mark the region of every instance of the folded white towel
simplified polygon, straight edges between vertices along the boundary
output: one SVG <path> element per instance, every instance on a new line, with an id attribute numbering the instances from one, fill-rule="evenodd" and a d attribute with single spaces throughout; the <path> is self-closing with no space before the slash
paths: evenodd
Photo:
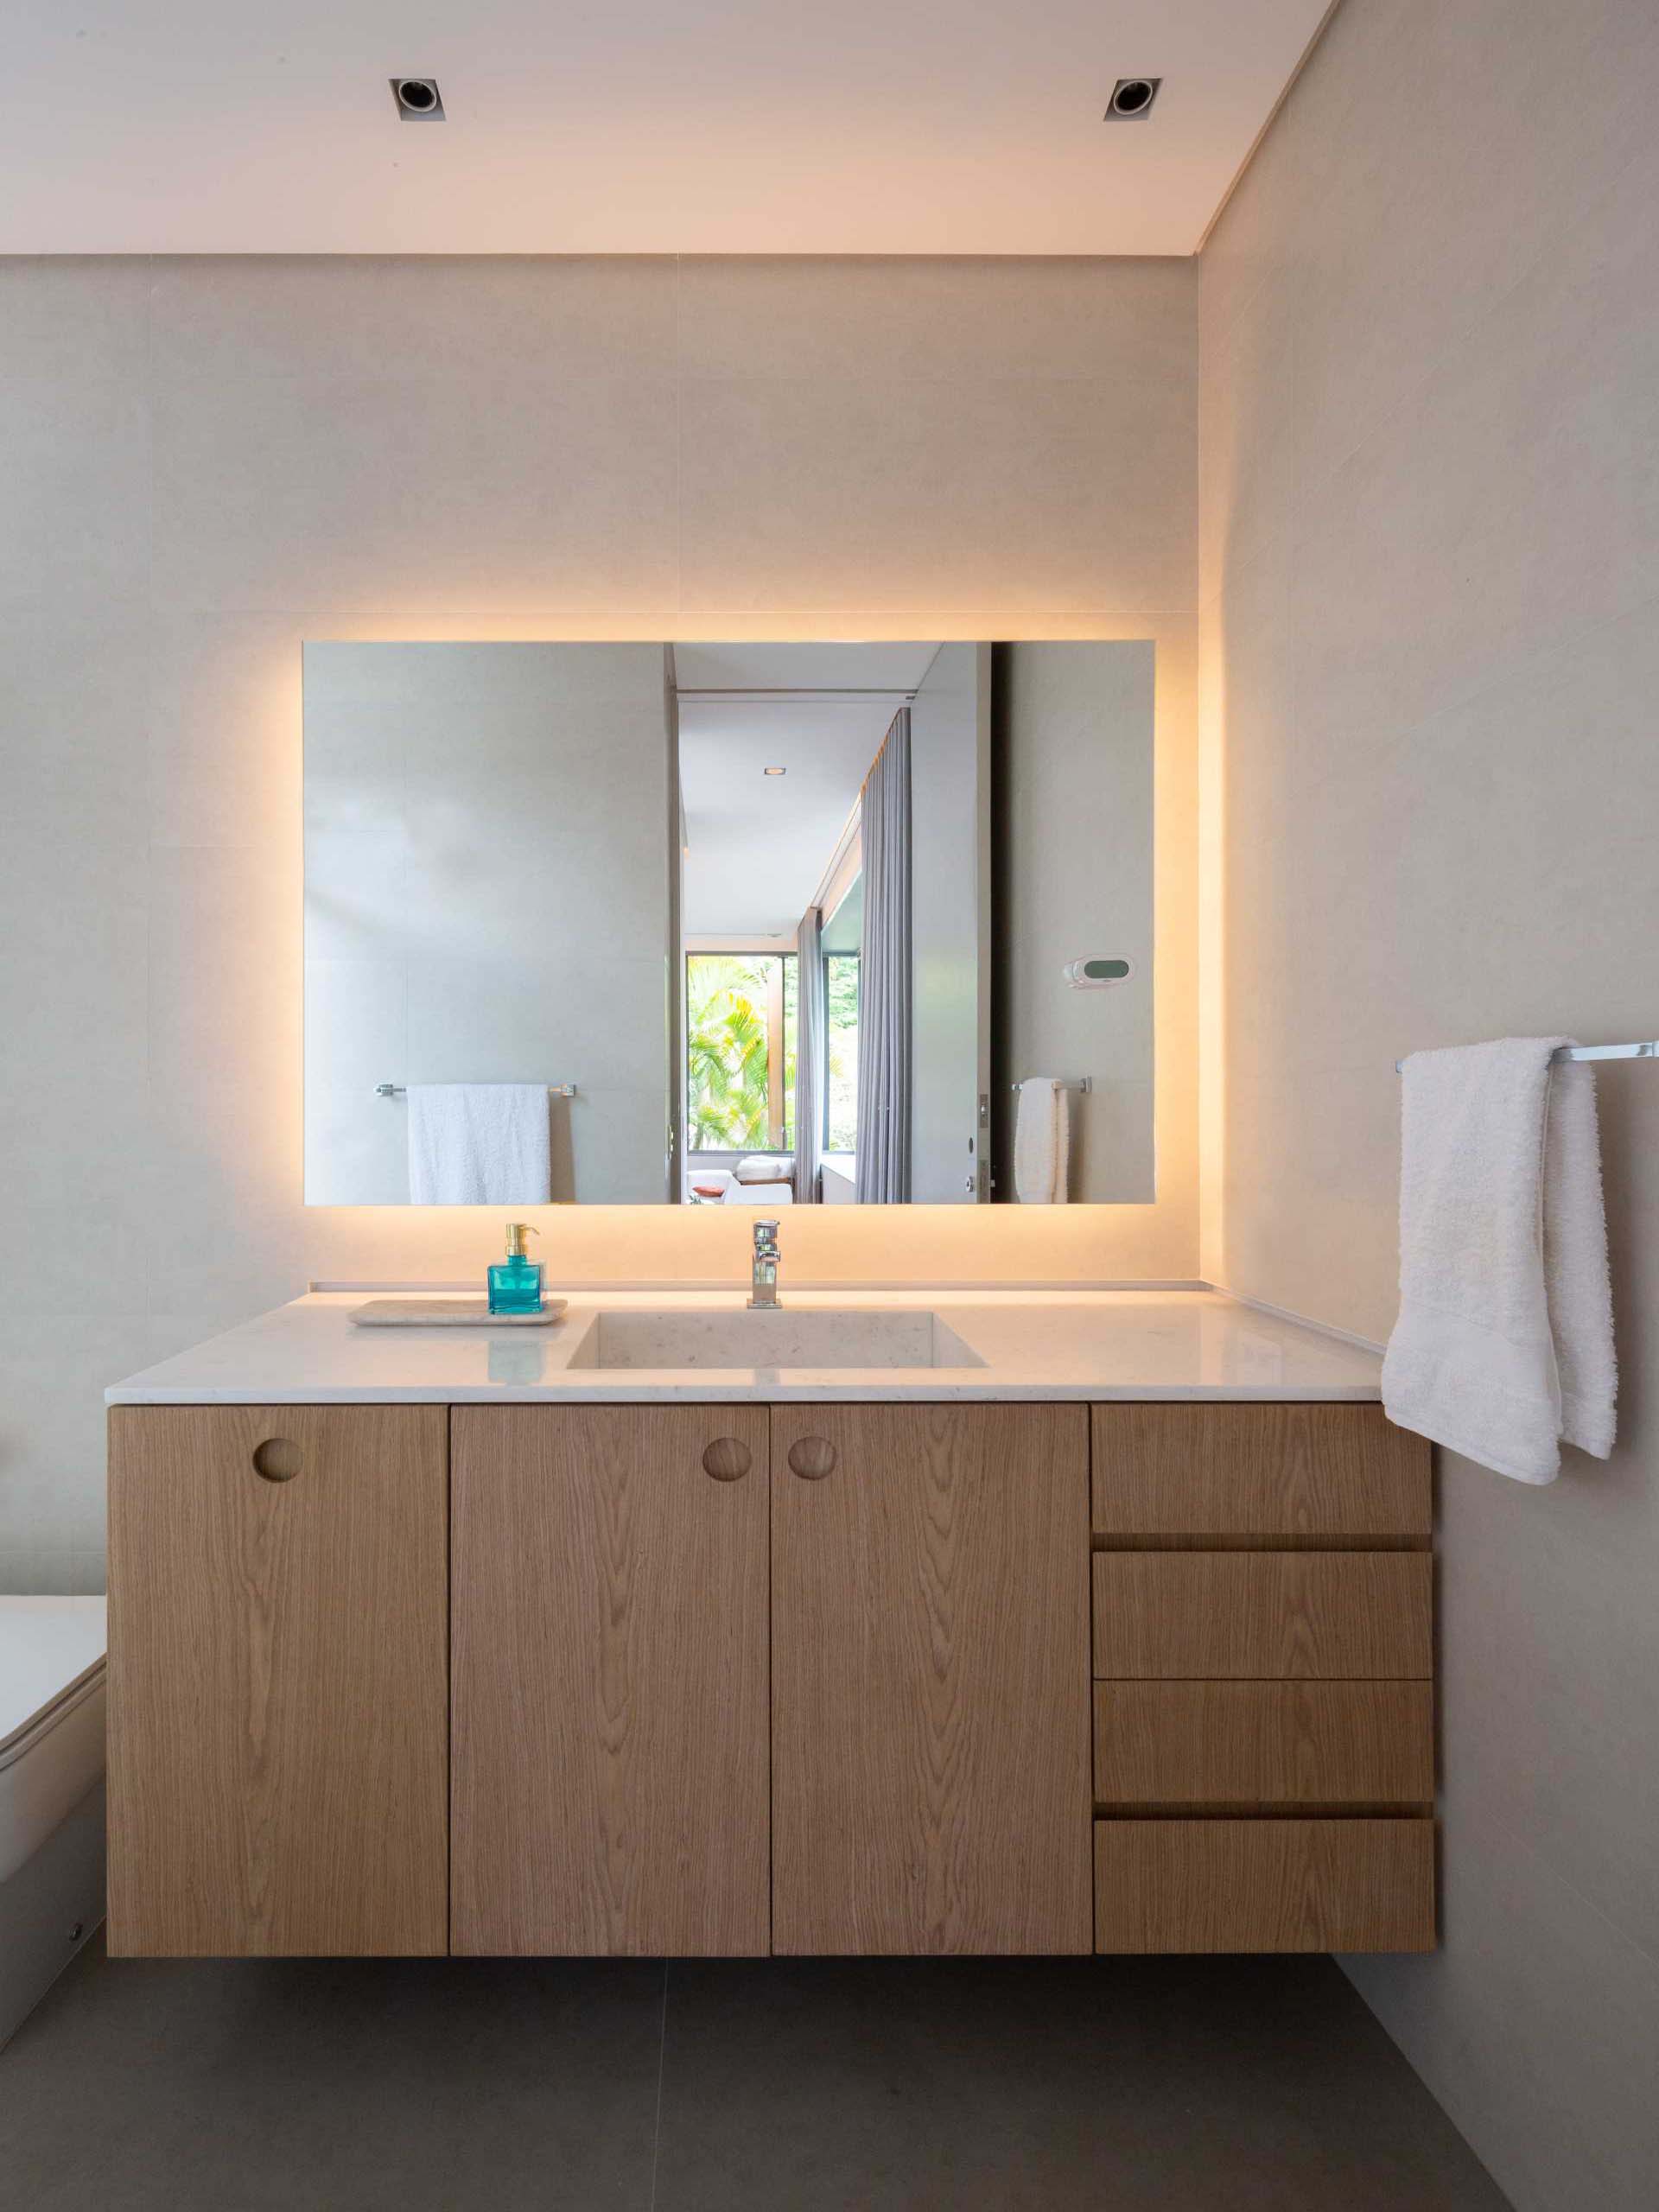
<path id="1" fill-rule="evenodd" d="M 1383 1404 L 1390 1420 L 1526 1483 L 1548 1483 L 1560 1470 L 1560 1440 L 1605 1458 L 1614 1443 L 1616 1370 L 1592 1067 L 1584 1064 L 1550 1065 L 1550 1053 L 1564 1039 L 1514 1039 L 1410 1056 L 1403 1070 L 1400 1311 L 1382 1366 Z"/>
<path id="2" fill-rule="evenodd" d="M 550 1202 L 549 1091 L 543 1084 L 411 1084 L 407 1091 L 410 1202 L 416 1205 L 533 1205 Z"/>
<path id="3" fill-rule="evenodd" d="M 1014 1146 L 1014 1176 L 1016 1196 L 1022 1204 L 1064 1204 L 1068 1201 L 1069 1135 L 1069 1095 L 1058 1079 L 1035 1077 L 1019 1084 Z"/>

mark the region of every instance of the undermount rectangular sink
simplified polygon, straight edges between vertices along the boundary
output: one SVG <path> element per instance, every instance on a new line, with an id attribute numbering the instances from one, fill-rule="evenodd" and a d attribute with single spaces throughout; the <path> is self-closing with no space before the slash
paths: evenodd
<path id="1" fill-rule="evenodd" d="M 702 1311 L 692 1309 L 604 1312 L 597 1316 L 571 1358 L 571 1367 L 605 1369 L 893 1369 L 982 1367 L 986 1362 L 931 1311 L 784 1308 L 774 1310 Z"/>

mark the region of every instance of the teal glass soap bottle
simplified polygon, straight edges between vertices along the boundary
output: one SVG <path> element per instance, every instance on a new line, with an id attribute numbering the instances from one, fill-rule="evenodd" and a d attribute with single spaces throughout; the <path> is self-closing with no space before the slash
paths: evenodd
<path id="1" fill-rule="evenodd" d="M 492 1315 L 519 1316 L 537 1314 L 543 1311 L 543 1266 L 526 1256 L 525 1236 L 538 1233 L 532 1226 L 519 1222 L 507 1224 L 506 1256 L 505 1262 L 491 1266 L 487 1271 L 488 1306 Z"/>

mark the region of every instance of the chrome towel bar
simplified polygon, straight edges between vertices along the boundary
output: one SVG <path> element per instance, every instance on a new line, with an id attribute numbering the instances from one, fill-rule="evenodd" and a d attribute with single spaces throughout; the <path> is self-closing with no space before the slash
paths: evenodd
<path id="1" fill-rule="evenodd" d="M 1659 1040 L 1643 1040 L 1624 1044 L 1591 1046 L 1570 1046 L 1558 1047 L 1550 1056 L 1552 1065 L 1626 1059 L 1644 1059 L 1659 1058 Z M 1403 1071 L 1404 1062 L 1397 1059 L 1395 1064 L 1396 1073 Z"/>

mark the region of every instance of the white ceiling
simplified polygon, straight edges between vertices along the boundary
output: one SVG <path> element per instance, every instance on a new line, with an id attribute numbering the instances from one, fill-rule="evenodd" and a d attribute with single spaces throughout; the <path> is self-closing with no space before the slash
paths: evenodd
<path id="1" fill-rule="evenodd" d="M 913 689 L 938 648 L 931 644 L 677 645 L 682 799 L 687 843 L 682 863 L 682 930 L 688 935 L 791 934 L 830 861 L 868 769 L 899 702 L 893 695 L 857 697 L 853 693 L 880 687 Z M 784 685 L 842 690 L 841 697 L 784 700 L 729 696 Z M 724 699 L 687 696 L 692 689 L 722 689 Z M 785 767 L 784 777 L 766 777 L 768 765 Z"/>
<path id="2" fill-rule="evenodd" d="M 3 10 L 7 103 L 0 147 L 0 252 L 645 252 L 1189 254 L 1327 11 L 1325 0 L 849 0 L 828 10 L 787 0 L 614 0 L 580 8 L 538 0 L 15 0 Z M 386 80 L 394 72 L 437 77 L 448 120 L 400 123 Z M 1141 73 L 1166 80 L 1152 117 L 1129 124 L 1101 120 L 1115 79 Z"/>

